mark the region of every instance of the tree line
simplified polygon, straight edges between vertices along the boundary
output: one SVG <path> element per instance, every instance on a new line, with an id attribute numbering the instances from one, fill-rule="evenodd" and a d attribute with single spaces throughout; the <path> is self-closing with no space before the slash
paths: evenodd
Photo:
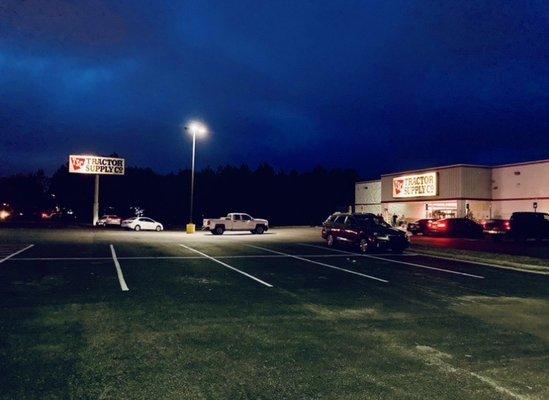
<path id="1" fill-rule="evenodd" d="M 270 219 L 272 225 L 315 225 L 321 223 L 331 212 L 347 210 L 354 202 L 354 185 L 358 177 L 354 170 L 317 167 L 307 172 L 277 171 L 266 163 L 254 169 L 245 166 L 223 166 L 216 169 L 208 168 L 195 173 L 194 221 L 200 224 L 203 217 L 218 217 L 231 212 L 247 212 L 253 216 Z M 128 167 L 124 176 L 100 176 L 100 213 L 105 214 L 117 214 L 125 217 L 134 216 L 136 210 L 143 210 L 145 215 L 171 225 L 181 225 L 188 222 L 190 201 L 190 170 L 182 170 L 177 173 L 159 174 L 149 168 Z M 94 175 L 70 174 L 66 163 L 48 178 L 43 171 L 27 174 L 19 174 L 0 178 L 0 204 L 7 203 L 14 210 L 22 213 L 29 218 L 54 209 L 69 211 L 81 222 L 91 221 L 94 183 Z"/>

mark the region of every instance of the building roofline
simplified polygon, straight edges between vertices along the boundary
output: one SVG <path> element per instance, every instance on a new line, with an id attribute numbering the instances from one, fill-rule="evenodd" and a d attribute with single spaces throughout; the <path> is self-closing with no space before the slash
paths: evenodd
<path id="1" fill-rule="evenodd" d="M 382 174 L 381 177 L 388 176 L 392 176 L 412 173 L 429 171 L 446 169 L 455 168 L 475 168 L 490 169 L 494 167 L 484 165 L 464 164 L 454 164 L 452 165 L 442 166 L 417 169 L 412 170 L 408 170 L 392 173 Z"/>
<path id="2" fill-rule="evenodd" d="M 524 165 L 536 164 L 545 163 L 549 163 L 549 159 L 542 159 L 544 160 L 531 161 L 514 163 L 498 165 L 491 168 L 499 168 Z"/>
<path id="3" fill-rule="evenodd" d="M 506 164 L 491 166 L 486 165 L 466 164 L 457 164 L 442 166 L 425 168 L 410 170 L 403 171 L 392 173 L 382 174 L 381 177 L 388 176 L 393 176 L 397 175 L 436 170 L 448 169 L 453 168 L 474 168 L 491 169 L 518 166 L 535 164 L 544 163 L 549 163 L 549 159 L 542 160 L 530 161 L 523 162 Z"/>
<path id="4" fill-rule="evenodd" d="M 372 180 L 368 180 L 356 181 L 355 184 L 371 183 L 374 182 L 381 182 L 381 179 L 370 179 Z"/>

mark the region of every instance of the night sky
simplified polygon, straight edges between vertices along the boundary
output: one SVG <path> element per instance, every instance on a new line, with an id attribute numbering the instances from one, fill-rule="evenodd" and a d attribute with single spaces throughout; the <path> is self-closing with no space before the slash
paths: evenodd
<path id="1" fill-rule="evenodd" d="M 361 1 L 345 0 L 199 1 L 1 0 L 0 11 L 0 175 L 44 169 L 49 174 L 68 159 L 69 153 L 121 154 L 131 165 L 148 166 L 162 173 L 190 166 L 190 139 L 181 132 L 181 123 L 194 117 L 204 120 L 212 130 L 210 137 L 198 144 L 198 167 L 268 162 L 276 168 L 305 170 L 321 164 L 327 167 L 355 168 L 365 178 L 407 169 L 457 163 L 498 164 L 549 158 L 549 1 Z"/>

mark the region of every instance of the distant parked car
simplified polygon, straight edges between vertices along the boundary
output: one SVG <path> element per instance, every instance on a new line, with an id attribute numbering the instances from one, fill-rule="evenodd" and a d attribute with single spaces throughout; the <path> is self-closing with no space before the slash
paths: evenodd
<path id="1" fill-rule="evenodd" d="M 430 224 L 438 220 L 434 219 L 421 219 L 414 222 L 408 223 L 407 228 L 408 231 L 414 235 L 420 234 L 425 235 L 429 234 L 428 229 Z"/>
<path id="2" fill-rule="evenodd" d="M 510 224 L 509 220 L 501 219 L 489 219 L 482 223 L 483 228 L 483 232 L 486 237 L 490 237 L 496 240 L 506 235 L 510 232 Z"/>
<path id="3" fill-rule="evenodd" d="M 443 236 L 470 237 L 481 237 L 483 233 L 483 227 L 479 224 L 467 218 L 444 218 L 430 224 L 428 229 L 430 235 Z"/>
<path id="4" fill-rule="evenodd" d="M 326 241 L 328 246 L 332 247 L 339 243 L 357 246 L 361 252 L 365 253 L 375 249 L 389 249 L 395 252 L 400 253 L 409 246 L 409 242 L 405 232 L 401 230 L 393 228 L 380 217 L 370 213 L 360 214 L 336 213 L 331 216 L 323 223 L 322 236 Z"/>
<path id="5" fill-rule="evenodd" d="M 269 222 L 265 219 L 252 218 L 249 214 L 241 213 L 230 213 L 225 217 L 213 219 L 203 219 L 203 230 L 210 230 L 213 235 L 220 235 L 227 231 L 249 231 L 254 234 L 262 234 L 269 229 Z"/>
<path id="6" fill-rule="evenodd" d="M 97 226 L 119 225 L 121 225 L 121 217 L 120 217 L 116 215 L 103 215 L 97 222 Z"/>
<path id="7" fill-rule="evenodd" d="M 545 238 L 549 238 L 549 214 L 540 212 L 516 212 L 511 215 L 510 222 L 511 234 L 515 240 L 525 240 L 529 238 L 532 238 L 540 240 Z"/>
<path id="8" fill-rule="evenodd" d="M 161 231 L 164 229 L 162 223 L 155 221 L 150 218 L 144 217 L 136 217 L 134 218 L 126 219 L 121 222 L 121 227 L 127 229 L 131 229 L 136 231 L 145 230 L 152 230 Z"/>

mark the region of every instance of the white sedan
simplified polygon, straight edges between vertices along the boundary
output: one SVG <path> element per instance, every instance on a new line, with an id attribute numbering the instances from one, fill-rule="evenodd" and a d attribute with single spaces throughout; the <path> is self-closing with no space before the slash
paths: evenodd
<path id="1" fill-rule="evenodd" d="M 163 231 L 163 225 L 158 222 L 146 217 L 134 217 L 136 218 L 127 219 L 122 221 L 121 226 L 122 228 L 136 230 L 134 231 L 146 230 L 150 230 Z"/>

